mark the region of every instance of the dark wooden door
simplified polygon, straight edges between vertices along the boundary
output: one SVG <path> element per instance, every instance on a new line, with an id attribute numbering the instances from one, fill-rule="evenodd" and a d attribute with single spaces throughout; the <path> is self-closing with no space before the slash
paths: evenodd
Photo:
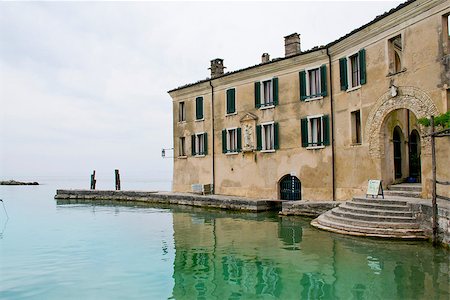
<path id="1" fill-rule="evenodd" d="M 416 129 L 411 132 L 411 133 L 409 141 L 409 165 L 410 177 L 415 179 L 417 181 L 415 182 L 420 182 L 421 174 L 421 170 L 420 149 L 420 138 L 419 134 Z"/>
<path id="2" fill-rule="evenodd" d="M 395 179 L 403 177 L 402 176 L 402 164 L 401 143 L 401 130 L 398 126 L 394 128 L 393 136 L 394 156 L 394 165 Z"/>

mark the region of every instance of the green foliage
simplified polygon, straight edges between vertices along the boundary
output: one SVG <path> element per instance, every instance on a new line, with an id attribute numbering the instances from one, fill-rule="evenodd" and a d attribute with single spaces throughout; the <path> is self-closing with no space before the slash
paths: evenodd
<path id="1" fill-rule="evenodd" d="M 435 122 L 435 126 L 440 126 L 445 129 L 448 128 L 450 128 L 450 111 L 447 111 L 446 113 L 439 115 L 434 118 Z M 418 123 L 427 127 L 431 126 L 431 120 L 427 118 L 420 118 L 419 120 L 418 118 Z"/>

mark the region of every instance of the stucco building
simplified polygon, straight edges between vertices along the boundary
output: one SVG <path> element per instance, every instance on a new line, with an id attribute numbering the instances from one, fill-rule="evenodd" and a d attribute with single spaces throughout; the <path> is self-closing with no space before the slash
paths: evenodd
<path id="1" fill-rule="evenodd" d="M 422 183 L 422 197 L 429 197 L 431 190 L 431 150 L 429 137 L 423 137 L 429 130 L 418 124 L 417 119 L 450 111 L 449 86 L 450 82 L 449 1 L 416 0 L 405 3 L 331 43 L 305 51 L 301 50 L 300 35 L 295 33 L 285 37 L 285 57 L 271 60 L 268 54 L 264 53 L 260 64 L 225 74 L 223 59 L 211 60 L 211 78 L 168 91 L 173 100 L 174 156 L 173 192 L 190 192 L 194 184 L 212 184 L 214 193 L 259 198 L 321 200 L 346 200 L 355 195 L 365 194 L 368 179 L 381 179 L 384 186 L 408 180 Z M 437 150 L 437 176 L 443 180 L 450 180 L 450 138 L 438 139 Z M 440 194 L 450 196 L 448 191 L 441 187 Z"/>

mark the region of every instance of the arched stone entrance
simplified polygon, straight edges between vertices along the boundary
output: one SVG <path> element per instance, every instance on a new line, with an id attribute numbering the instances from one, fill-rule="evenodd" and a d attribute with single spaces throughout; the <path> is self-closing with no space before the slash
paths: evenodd
<path id="1" fill-rule="evenodd" d="M 393 175 L 394 171 L 393 166 L 388 165 L 393 163 L 393 159 L 389 159 L 395 154 L 389 152 L 394 150 L 392 145 L 387 145 L 386 136 L 393 140 L 393 131 L 387 132 L 387 126 L 395 127 L 395 124 L 389 124 L 389 119 L 392 115 L 394 111 L 403 110 L 406 112 L 412 112 L 416 119 L 439 114 L 437 107 L 428 95 L 423 91 L 414 87 L 398 87 L 396 96 L 392 96 L 390 89 L 379 98 L 373 107 L 367 118 L 365 129 L 365 136 L 368 140 L 370 157 L 374 160 L 378 162 L 378 171 L 380 178 L 388 184 L 394 181 Z M 402 130 L 405 138 L 409 138 L 410 130 L 415 129 L 418 135 L 426 133 L 425 128 L 419 124 L 408 124 L 407 129 L 405 125 Z M 401 157 L 405 159 L 402 163 L 402 177 L 408 177 L 409 173 L 409 152 L 406 147 Z M 431 151 L 429 136 L 421 140 L 419 145 L 421 154 L 429 155 Z M 392 174 L 390 177 L 385 174 Z"/>
<path id="2" fill-rule="evenodd" d="M 301 200 L 301 183 L 299 179 L 295 176 L 289 175 L 285 175 L 280 179 L 279 184 L 279 191 L 280 199 L 283 200 Z"/>

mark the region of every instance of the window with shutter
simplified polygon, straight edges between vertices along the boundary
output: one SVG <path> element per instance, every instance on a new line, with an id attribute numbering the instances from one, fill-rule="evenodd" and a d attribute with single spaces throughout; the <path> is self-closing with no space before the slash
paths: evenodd
<path id="1" fill-rule="evenodd" d="M 300 86 L 300 99 L 303 101 L 309 101 L 314 100 L 321 99 L 325 96 L 327 96 L 327 88 L 326 65 L 321 65 L 323 66 L 313 68 L 303 71 L 299 72 Z"/>
<path id="2" fill-rule="evenodd" d="M 317 116 L 308 116 L 307 118 L 301 119 L 301 129 L 302 147 L 305 147 L 309 149 L 315 149 L 330 145 L 330 132 L 329 115 L 319 115 Z"/>
<path id="3" fill-rule="evenodd" d="M 207 155 L 207 133 L 205 132 L 203 133 L 197 133 L 193 135 L 192 136 L 191 144 L 192 150 L 192 155 L 195 156 L 203 156 Z"/>
<path id="4" fill-rule="evenodd" d="M 340 70 L 340 82 L 341 90 L 347 90 L 348 86 L 347 67 L 347 58 L 342 58 L 339 60 Z"/>
<path id="5" fill-rule="evenodd" d="M 351 55 L 346 58 L 341 58 L 340 61 L 341 90 L 351 90 L 359 88 L 362 85 L 366 84 L 367 80 L 366 69 L 366 60 L 365 49 L 361 49 L 360 51 Z"/>
<path id="6" fill-rule="evenodd" d="M 278 137 L 278 124 L 273 122 L 265 123 L 257 126 L 257 150 L 260 150 L 264 152 L 272 152 L 276 150 L 279 146 Z"/>
<path id="7" fill-rule="evenodd" d="M 271 78 L 273 79 L 264 80 L 259 82 L 255 82 L 255 108 L 270 108 L 278 105 L 279 99 L 279 89 L 278 78 Z"/>
<path id="8" fill-rule="evenodd" d="M 204 118 L 203 111 L 203 97 L 197 97 L 196 100 L 196 120 L 202 120 Z"/>
<path id="9" fill-rule="evenodd" d="M 226 113 L 228 114 L 232 114 L 236 113 L 236 107 L 235 101 L 236 103 L 236 96 L 235 98 L 236 92 L 234 88 L 231 89 L 228 89 L 226 92 Z"/>
<path id="10" fill-rule="evenodd" d="M 222 133 L 223 153 L 230 154 L 235 154 L 241 151 L 241 144 L 240 137 L 241 133 L 240 128 L 227 128 L 222 131 Z"/>

